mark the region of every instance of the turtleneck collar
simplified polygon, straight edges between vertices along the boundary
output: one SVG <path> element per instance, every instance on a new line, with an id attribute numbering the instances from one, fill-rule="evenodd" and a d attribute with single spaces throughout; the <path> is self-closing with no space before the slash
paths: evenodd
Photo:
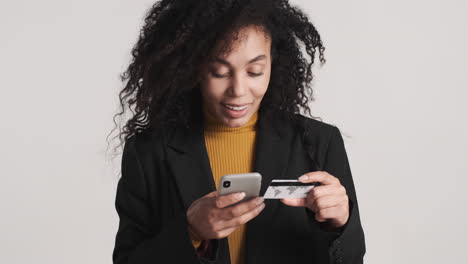
<path id="1" fill-rule="evenodd" d="M 256 129 L 256 125 L 258 120 L 258 111 L 256 111 L 245 125 L 238 127 L 234 127 L 234 128 L 227 126 L 216 119 L 217 118 L 210 113 L 204 108 L 203 107 L 204 127 L 205 131 L 216 132 L 242 132 L 253 131 Z"/>

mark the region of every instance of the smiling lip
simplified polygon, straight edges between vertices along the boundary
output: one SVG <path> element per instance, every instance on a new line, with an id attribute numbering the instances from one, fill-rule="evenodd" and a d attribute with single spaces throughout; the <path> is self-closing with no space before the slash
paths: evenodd
<path id="1" fill-rule="evenodd" d="M 233 106 L 238 107 L 242 107 L 246 105 L 250 105 L 248 104 L 234 104 L 222 103 L 225 105 Z"/>
<path id="2" fill-rule="evenodd" d="M 232 119 L 240 118 L 246 115 L 250 107 L 250 104 L 245 104 L 242 106 L 247 106 L 244 109 L 240 110 L 236 110 L 230 109 L 225 105 L 223 104 L 222 110 L 225 116 L 229 118 L 234 118 Z"/>

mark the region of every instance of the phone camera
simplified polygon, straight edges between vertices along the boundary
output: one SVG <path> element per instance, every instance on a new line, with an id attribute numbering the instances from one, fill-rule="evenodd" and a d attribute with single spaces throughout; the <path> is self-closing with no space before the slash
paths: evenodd
<path id="1" fill-rule="evenodd" d="M 223 184 L 224 189 L 225 188 L 229 188 L 230 186 L 230 181 L 224 181 Z"/>

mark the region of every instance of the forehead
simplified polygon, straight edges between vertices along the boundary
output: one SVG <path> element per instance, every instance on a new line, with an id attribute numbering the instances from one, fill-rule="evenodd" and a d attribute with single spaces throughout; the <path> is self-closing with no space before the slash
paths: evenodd
<path id="1" fill-rule="evenodd" d="M 228 42 L 222 42 L 216 46 L 217 54 L 213 59 L 218 58 L 228 62 L 233 65 L 237 64 L 242 65 L 260 55 L 265 55 L 267 60 L 269 58 L 271 46 L 271 40 L 268 34 L 258 28 L 251 26 L 252 27 L 247 27 L 240 30 L 233 35 L 229 36 Z"/>

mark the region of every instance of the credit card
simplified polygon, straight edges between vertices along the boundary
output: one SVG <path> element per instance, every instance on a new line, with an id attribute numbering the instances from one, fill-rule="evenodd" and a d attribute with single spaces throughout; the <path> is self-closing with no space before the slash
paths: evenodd
<path id="1" fill-rule="evenodd" d="M 306 198 L 309 191 L 314 187 L 320 185 L 320 182 L 303 183 L 297 180 L 282 180 L 276 179 L 271 182 L 264 195 L 264 199 L 272 199 L 295 198 Z"/>

